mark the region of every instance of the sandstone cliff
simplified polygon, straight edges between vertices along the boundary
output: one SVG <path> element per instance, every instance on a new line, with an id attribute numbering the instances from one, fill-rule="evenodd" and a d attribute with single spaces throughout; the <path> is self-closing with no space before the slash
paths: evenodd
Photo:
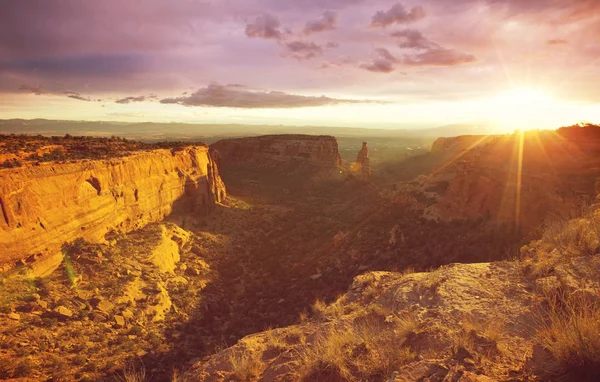
<path id="1" fill-rule="evenodd" d="M 265 136 L 222 140 L 211 145 L 211 150 L 216 150 L 224 164 L 241 164 L 265 166 L 271 166 L 292 161 L 307 163 L 318 167 L 331 168 L 341 165 L 341 161 L 336 138 L 331 136 L 289 135 L 271 135 Z"/>
<path id="2" fill-rule="evenodd" d="M 93 242 L 101 241 L 109 230 L 128 231 L 141 227 L 150 222 L 160 221 L 173 212 L 180 211 L 196 214 L 206 214 L 214 205 L 225 197 L 225 187 L 220 178 L 217 167 L 209 154 L 207 147 L 189 147 L 179 151 L 161 150 L 134 153 L 128 157 L 105 160 L 87 160 L 44 164 L 0 171 L 0 267 L 6 268 L 20 260 L 30 262 L 60 253 L 62 244 L 80 237 Z"/>
<path id="3" fill-rule="evenodd" d="M 518 134 L 499 136 L 470 136 L 438 139 L 433 145 L 431 155 L 436 156 L 440 164 L 428 175 L 417 179 L 421 193 L 428 199 L 427 217 L 444 220 L 490 218 L 494 221 L 515 224 L 526 232 L 536 228 L 543 220 L 551 216 L 566 216 L 584 200 L 591 201 L 595 195 L 594 184 L 600 173 L 597 157 L 586 152 L 552 132 L 541 132 L 531 131 L 522 135 Z"/>
<path id="4" fill-rule="evenodd" d="M 459 151 L 467 149 L 473 145 L 478 143 L 479 141 L 487 139 L 486 136 L 470 135 L 465 136 L 451 137 L 442 137 L 435 140 L 432 146 L 431 151 L 433 153 L 439 153 L 447 151 Z"/>

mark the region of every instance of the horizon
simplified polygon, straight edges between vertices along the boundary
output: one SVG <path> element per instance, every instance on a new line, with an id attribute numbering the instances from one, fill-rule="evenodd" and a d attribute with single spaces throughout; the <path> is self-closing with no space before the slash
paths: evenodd
<path id="1" fill-rule="evenodd" d="M 564 126 L 585 120 L 600 121 L 600 72 L 598 68 L 600 4 L 589 0 L 545 2 L 447 0 L 409 1 L 289 1 L 260 0 L 219 3 L 147 1 L 124 4 L 115 0 L 82 3 L 58 0 L 5 2 L 0 17 L 0 85 L 0 118 L 49 119 L 140 123 L 148 122 L 169 123 L 307 126 L 418 130 L 450 125 L 485 125 L 498 132 Z"/>

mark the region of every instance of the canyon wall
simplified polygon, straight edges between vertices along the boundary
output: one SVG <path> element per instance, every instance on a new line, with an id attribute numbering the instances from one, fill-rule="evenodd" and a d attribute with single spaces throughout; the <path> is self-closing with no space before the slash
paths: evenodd
<path id="1" fill-rule="evenodd" d="M 104 160 L 87 160 L 57 163 L 45 163 L 0 171 L 0 269 L 9 267 L 19 260 L 30 262 L 60 254 L 62 244 L 80 237 L 93 242 L 101 241 L 109 230 L 128 231 L 139 228 L 150 222 L 160 221 L 172 213 L 183 212 L 204 215 L 226 196 L 226 191 L 219 175 L 216 163 L 212 160 L 207 147 L 195 146 L 178 151 L 162 150 L 135 153 L 127 157 Z"/>
<path id="2" fill-rule="evenodd" d="M 595 185 L 600 173 L 600 159 L 560 137 L 552 131 L 530 131 L 522 134 L 511 134 L 500 136 L 472 136 L 438 139 L 431 149 L 441 155 L 442 161 L 438 167 L 427 176 L 419 178 L 420 188 L 424 195 L 431 199 L 427 211 L 429 217 L 442 220 L 487 218 L 497 222 L 514 223 L 526 232 L 533 230 L 547 218 L 567 217 L 583 203 L 592 201 L 596 195 Z"/>
<path id="3" fill-rule="evenodd" d="M 464 135 L 466 136 L 450 137 L 444 137 L 436 139 L 433 144 L 431 150 L 432 153 L 440 153 L 446 151 L 457 151 L 464 150 L 468 149 L 474 145 L 476 145 L 482 141 L 488 140 L 491 136 L 475 135 Z"/>
<path id="4" fill-rule="evenodd" d="M 341 161 L 336 138 L 331 136 L 289 135 L 271 135 L 265 136 L 222 140 L 211 145 L 211 150 L 216 150 L 218 157 L 225 163 L 261 165 L 271 165 L 293 161 L 303 162 L 320 167 L 331 168 L 341 165 Z"/>

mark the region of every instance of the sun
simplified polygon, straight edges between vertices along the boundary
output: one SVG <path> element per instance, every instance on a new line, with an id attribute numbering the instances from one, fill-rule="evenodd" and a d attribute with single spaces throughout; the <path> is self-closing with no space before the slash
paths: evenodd
<path id="1" fill-rule="evenodd" d="M 547 123 L 553 118 L 557 117 L 557 112 L 560 108 L 557 101 L 551 97 L 549 93 L 541 89 L 531 88 L 523 87 L 525 88 L 514 88 L 494 96 L 486 102 L 484 107 L 495 120 L 509 131 L 547 128 Z"/>

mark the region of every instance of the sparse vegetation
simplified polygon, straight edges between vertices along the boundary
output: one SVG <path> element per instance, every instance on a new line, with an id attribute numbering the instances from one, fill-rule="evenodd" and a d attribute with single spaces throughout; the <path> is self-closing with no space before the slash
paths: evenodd
<path id="1" fill-rule="evenodd" d="M 387 378 L 396 370 L 415 357 L 410 348 L 404 345 L 407 336 L 418 328 L 416 322 L 412 317 L 395 317 L 384 322 L 368 315 L 357 319 L 352 323 L 341 323 L 330 325 L 329 329 L 317 335 L 314 345 L 304 348 L 300 354 L 304 367 L 304 379 L 309 380 L 317 380 L 326 376 L 337 376 L 348 381 L 381 380 Z"/>
<path id="2" fill-rule="evenodd" d="M 60 162 L 71 160 L 96 159 L 107 159 L 117 157 L 123 157 L 137 151 L 146 151 L 158 149 L 169 149 L 175 152 L 179 151 L 188 146 L 206 146 L 201 142 L 187 142 L 175 141 L 152 143 L 139 142 L 115 136 L 109 137 L 92 137 L 65 135 L 48 137 L 40 135 L 12 134 L 0 134 L 0 154 L 10 154 L 17 157 L 4 160 L 0 165 L 0 168 L 7 168 L 20 167 L 25 163 Z"/>
<path id="3" fill-rule="evenodd" d="M 260 360 L 255 353 L 251 352 L 232 352 L 229 360 L 234 374 L 240 381 L 250 381 L 257 376 L 258 376 L 262 369 L 262 364 Z"/>
<path id="4" fill-rule="evenodd" d="M 538 332 L 538 337 L 542 345 L 550 351 L 563 368 L 563 372 L 573 380 L 598 380 L 600 376 L 600 303 L 595 299 L 574 295 L 570 295 L 562 291 L 548 297 L 546 308 L 540 318 L 541 328 Z"/>

